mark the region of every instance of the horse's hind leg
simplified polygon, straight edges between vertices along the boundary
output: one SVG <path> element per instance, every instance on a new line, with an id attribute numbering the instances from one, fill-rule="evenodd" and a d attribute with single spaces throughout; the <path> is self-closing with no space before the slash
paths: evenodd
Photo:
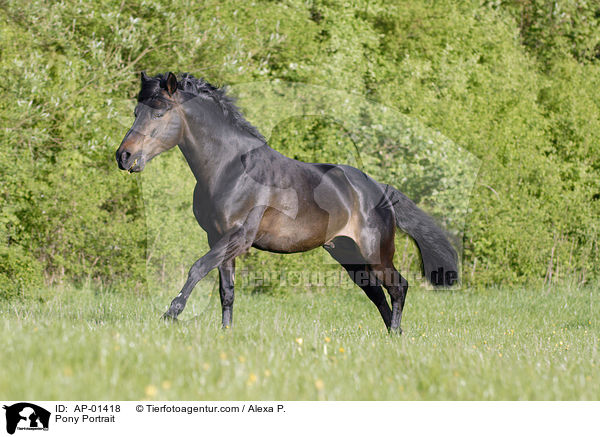
<path id="1" fill-rule="evenodd" d="M 365 293 L 370 300 L 376 305 L 387 328 L 389 329 L 391 324 L 392 313 L 385 297 L 383 289 L 378 285 L 358 249 L 355 242 L 349 238 L 345 237 L 337 237 L 330 245 L 326 245 L 325 248 L 335 260 L 339 262 L 345 269 L 351 278 Z"/>
<path id="2" fill-rule="evenodd" d="M 222 310 L 222 325 L 225 330 L 232 325 L 232 314 L 234 299 L 234 283 L 235 261 L 234 259 L 223 263 L 219 267 L 220 295 Z"/>
<path id="3" fill-rule="evenodd" d="M 363 265 L 343 264 L 343 266 L 347 271 L 355 283 L 364 291 L 367 296 L 376 306 L 387 328 L 390 329 L 392 317 L 392 313 L 385 297 L 385 294 L 382 288 L 373 278 L 369 268 L 366 264 Z"/>
<path id="4" fill-rule="evenodd" d="M 400 324 L 405 300 L 408 288 L 408 283 L 395 268 L 393 264 L 393 259 L 395 251 L 393 227 L 391 232 L 386 232 L 385 228 L 381 226 L 382 231 L 381 235 L 376 233 L 371 232 L 362 240 L 358 243 L 360 252 L 364 254 L 366 262 L 374 280 L 385 287 L 390 295 L 392 308 L 390 322 L 387 326 L 391 332 L 401 333 Z"/>
<path id="5" fill-rule="evenodd" d="M 377 277 L 383 284 L 387 290 L 390 296 L 392 305 L 391 320 L 389 327 L 390 332 L 403 333 L 400 327 L 402 314 L 408 288 L 408 283 L 395 268 L 391 260 L 384 265 L 371 265 L 371 269 Z"/>

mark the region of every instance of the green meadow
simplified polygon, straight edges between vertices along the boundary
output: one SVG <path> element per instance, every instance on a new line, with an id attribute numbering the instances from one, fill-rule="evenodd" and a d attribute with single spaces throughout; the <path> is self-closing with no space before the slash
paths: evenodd
<path id="1" fill-rule="evenodd" d="M 198 286 L 178 324 L 165 324 L 159 318 L 173 294 L 166 292 L 144 297 L 80 289 L 43 289 L 35 302 L 0 302 L 0 326 L 4 336 L 0 363 L 0 392 L 5 399 L 75 400 L 80 399 L 137 400 L 598 400 L 600 391 L 600 356 L 598 349 L 600 326 L 596 316 L 600 298 L 589 288 L 566 290 L 492 289 L 437 292 L 414 288 L 410 290 L 403 320 L 403 336 L 388 335 L 374 307 L 359 290 L 293 293 L 277 295 L 238 292 L 232 330 L 220 330 L 220 299 L 206 286 Z"/>

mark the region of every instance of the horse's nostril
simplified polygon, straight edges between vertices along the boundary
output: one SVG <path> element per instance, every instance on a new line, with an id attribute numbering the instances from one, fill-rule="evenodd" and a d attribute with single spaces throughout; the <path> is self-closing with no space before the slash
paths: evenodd
<path id="1" fill-rule="evenodd" d="M 126 151 L 123 151 L 120 157 L 121 163 L 126 163 L 129 159 L 131 155 L 132 154 Z"/>

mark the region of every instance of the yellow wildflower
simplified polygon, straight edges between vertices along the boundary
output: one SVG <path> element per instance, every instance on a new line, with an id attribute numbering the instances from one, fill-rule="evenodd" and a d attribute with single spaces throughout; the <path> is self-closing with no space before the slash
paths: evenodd
<path id="1" fill-rule="evenodd" d="M 151 398 L 156 396 L 157 392 L 157 388 L 153 385 L 148 385 L 145 390 L 146 397 L 147 396 Z"/>

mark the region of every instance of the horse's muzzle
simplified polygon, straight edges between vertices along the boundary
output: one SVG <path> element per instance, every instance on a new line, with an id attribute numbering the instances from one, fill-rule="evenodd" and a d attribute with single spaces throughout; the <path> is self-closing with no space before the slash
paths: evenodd
<path id="1" fill-rule="evenodd" d="M 130 173 L 134 172 L 138 172 L 142 171 L 145 165 L 146 160 L 141 151 L 136 153 L 132 154 L 126 151 L 119 151 L 119 149 L 116 153 L 116 160 L 120 169 L 129 171 Z"/>
<path id="2" fill-rule="evenodd" d="M 120 169 L 129 171 L 130 172 L 138 172 L 144 169 L 146 159 L 142 151 L 142 145 L 145 137 L 134 129 L 130 129 L 125 136 L 116 153 L 116 160 Z"/>

